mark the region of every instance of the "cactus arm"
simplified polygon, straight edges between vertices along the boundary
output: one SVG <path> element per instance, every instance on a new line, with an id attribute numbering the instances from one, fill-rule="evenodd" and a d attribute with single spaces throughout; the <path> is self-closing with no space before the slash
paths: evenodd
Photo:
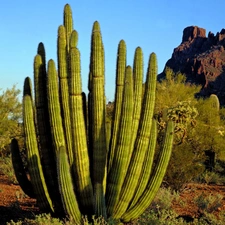
<path id="1" fill-rule="evenodd" d="M 44 44 L 41 42 L 38 44 L 37 54 L 41 56 L 42 60 L 43 68 L 43 73 L 47 74 L 46 73 L 46 56 Z"/>
<path id="2" fill-rule="evenodd" d="M 69 164 L 65 147 L 61 146 L 58 152 L 57 153 L 57 170 L 58 174 L 59 190 L 60 190 L 63 207 L 67 215 L 72 219 L 75 224 L 81 224 L 81 213 L 78 204 L 76 196 L 74 192 L 74 189 L 70 170 L 70 166 Z"/>
<path id="3" fill-rule="evenodd" d="M 37 132 L 40 139 L 42 149 L 40 150 L 45 152 L 46 149 L 49 148 L 48 144 L 48 140 L 47 135 L 48 137 L 47 126 L 48 124 L 45 123 L 46 119 L 48 122 L 48 117 L 46 104 L 47 102 L 46 77 L 47 77 L 46 72 L 44 67 L 44 63 L 42 60 L 42 56 L 38 54 L 37 54 L 34 59 L 34 81 L 35 87 L 34 85 L 35 100 L 35 104 L 37 116 L 37 120 L 39 121 L 37 124 Z"/>
<path id="4" fill-rule="evenodd" d="M 78 32 L 75 30 L 73 30 L 70 37 L 70 49 L 73 48 L 77 47 L 78 41 Z"/>
<path id="5" fill-rule="evenodd" d="M 31 183 L 26 174 L 26 171 L 25 171 L 21 156 L 20 157 L 20 152 L 17 140 L 16 139 L 12 139 L 11 144 L 11 155 L 14 172 L 18 182 L 20 186 L 25 194 L 32 198 L 35 198 L 35 196 L 33 188 Z"/>
<path id="6" fill-rule="evenodd" d="M 74 159 L 74 163 L 73 167 L 75 175 L 76 185 L 77 190 L 78 194 L 82 200 L 80 203 L 82 212 L 84 208 L 86 213 L 91 211 L 93 208 L 93 191 L 90 176 L 90 166 L 89 161 L 87 141 L 86 134 L 86 127 L 83 109 L 84 108 L 83 103 L 83 97 L 81 84 L 80 63 L 80 54 L 78 48 L 71 48 L 70 51 L 70 65 L 71 69 L 70 90 L 70 105 L 72 128 L 73 143 Z"/>
<path id="7" fill-rule="evenodd" d="M 35 104 L 37 116 L 37 131 L 40 142 L 40 149 L 42 156 L 43 159 L 45 160 L 44 165 L 49 168 L 45 171 L 48 173 L 49 171 L 51 175 L 51 173 L 49 170 L 52 165 L 52 164 L 49 159 L 54 155 L 51 155 L 50 150 L 51 147 L 48 135 L 49 135 L 48 130 L 49 121 L 47 109 L 46 104 L 47 106 L 47 100 L 46 79 L 47 77 L 46 72 L 44 67 L 45 63 L 42 60 L 42 56 L 38 54 L 37 54 L 34 59 L 34 82 Z"/>
<path id="8" fill-rule="evenodd" d="M 137 138 L 136 138 L 132 155 L 128 169 L 121 191 L 120 196 L 120 200 L 118 203 L 113 215 L 114 218 L 119 218 L 124 213 L 133 197 L 136 188 L 138 184 L 138 177 L 140 177 L 142 170 L 142 166 L 144 162 L 146 153 L 148 149 L 149 142 L 152 123 L 152 119 L 154 110 L 155 100 L 156 83 L 157 73 L 157 65 L 156 54 L 152 53 L 149 59 L 149 63 L 147 75 L 146 85 L 141 115 L 141 120 L 139 125 L 138 134 Z M 133 134 L 133 128 L 132 131 Z"/>
<path id="9" fill-rule="evenodd" d="M 72 12 L 71 8 L 69 4 L 66 4 L 64 8 L 64 11 L 63 24 L 65 28 L 66 40 L 66 45 L 67 51 L 69 54 L 70 37 L 73 30 L 73 23 Z"/>
<path id="10" fill-rule="evenodd" d="M 92 149 L 93 163 L 93 174 L 94 196 L 94 207 L 96 215 L 98 216 L 102 215 L 105 216 L 106 209 L 105 205 L 103 189 L 103 182 L 105 173 L 106 159 L 106 155 L 107 151 L 106 142 L 105 116 L 105 110 L 104 75 L 104 51 L 99 23 L 96 20 L 93 25 L 92 34 L 92 38 L 90 66 L 92 77 L 91 102 L 91 122 L 93 123 L 88 125 L 91 126 Z M 101 208 L 101 211 L 96 211 Z"/>
<path id="11" fill-rule="evenodd" d="M 43 172 L 40 160 L 40 156 L 38 150 L 38 146 L 35 128 L 33 106 L 31 98 L 28 94 L 23 97 L 23 109 L 24 109 L 23 113 L 24 131 L 27 154 L 27 156 L 28 166 L 31 179 L 31 180 L 37 200 L 40 207 L 40 209 L 44 210 L 48 212 L 52 212 L 54 211 L 53 207 L 52 202 L 49 195 L 45 181 Z"/>
<path id="12" fill-rule="evenodd" d="M 31 99 L 33 99 L 32 94 L 32 83 L 30 77 L 26 77 L 24 81 L 23 94 L 23 96 L 27 95 L 31 96 Z"/>
<path id="13" fill-rule="evenodd" d="M 154 119 L 152 122 L 152 124 L 150 138 L 148 146 L 148 149 L 145 155 L 145 159 L 143 163 L 142 170 L 141 174 L 138 180 L 138 185 L 135 191 L 134 197 L 130 203 L 129 208 L 136 204 L 138 200 L 143 193 L 149 181 L 152 168 L 155 151 L 157 140 L 157 123 Z"/>
<path id="14" fill-rule="evenodd" d="M 50 118 L 51 132 L 53 144 L 55 151 L 55 153 L 59 151 L 59 147 L 62 146 L 66 146 L 65 143 L 64 133 L 63 128 L 62 121 L 60 104 L 59 97 L 59 90 L 58 79 L 54 62 L 51 58 L 48 63 L 48 75 L 47 84 L 48 104 L 49 114 Z"/>
<path id="15" fill-rule="evenodd" d="M 121 40 L 119 43 L 117 53 L 117 59 L 116 78 L 116 84 L 115 97 L 114 108 L 112 126 L 112 131 L 111 140 L 108 157 L 108 174 L 112 166 L 115 148 L 116 148 L 117 138 L 118 129 L 120 121 L 121 109 L 123 94 L 124 85 L 124 81 L 126 66 L 126 44 L 124 40 Z"/>
<path id="16" fill-rule="evenodd" d="M 37 132 L 39 140 L 39 151 L 41 154 L 41 161 L 45 178 L 52 177 L 52 179 L 46 179 L 46 183 L 48 187 L 49 193 L 54 204 L 55 210 L 57 214 L 61 214 L 63 211 L 61 204 L 58 200 L 59 198 L 59 193 L 58 189 L 54 188 L 57 184 L 56 166 L 54 160 L 52 160 L 54 157 L 54 153 L 52 147 L 52 145 L 49 119 L 47 103 L 47 90 L 46 86 L 47 78 L 46 67 L 44 47 L 41 42 L 38 47 L 38 51 L 41 55 L 37 54 L 34 59 L 34 82 L 35 104 L 37 119 Z"/>
<path id="17" fill-rule="evenodd" d="M 133 119 L 132 132 L 131 147 L 132 149 L 137 135 L 138 127 L 139 124 L 141 111 L 142 101 L 143 96 L 142 95 L 143 76 L 143 56 L 142 49 L 139 47 L 137 47 L 135 51 L 133 70 L 134 88 L 134 112 Z"/>
<path id="18" fill-rule="evenodd" d="M 113 166 L 110 171 L 107 178 L 107 188 L 106 192 L 107 208 L 107 212 L 109 216 L 112 216 L 116 206 L 119 200 L 121 188 L 127 172 L 128 167 L 128 163 L 131 157 L 130 140 L 133 116 L 133 87 L 132 70 L 130 66 L 127 66 L 125 76 L 124 92 L 122 108 L 121 113 L 121 118 L 120 125 L 118 133 L 117 147 L 115 151 L 115 155 L 113 161 Z"/>
<path id="19" fill-rule="evenodd" d="M 211 94 L 209 98 L 211 102 L 213 108 L 217 109 L 218 112 L 220 108 L 220 103 L 218 98 L 216 94 Z"/>
<path id="20" fill-rule="evenodd" d="M 60 98 L 61 112 L 64 119 L 63 120 L 63 126 L 65 134 L 66 146 L 67 152 L 68 150 L 68 155 L 70 164 L 72 164 L 73 160 L 72 140 L 71 123 L 70 117 L 69 100 L 69 89 L 68 84 L 69 74 L 68 72 L 69 64 L 67 60 L 69 58 L 67 53 L 66 46 L 66 30 L 65 28 L 62 24 L 58 29 L 58 49 L 57 53 L 58 61 L 58 72 L 59 80 Z"/>
<path id="21" fill-rule="evenodd" d="M 145 190 L 135 205 L 126 211 L 122 217 L 122 221 L 127 222 L 135 218 L 136 218 L 142 214 L 150 204 L 155 196 L 163 180 L 170 158 L 172 150 L 173 141 L 174 125 L 172 121 L 169 121 L 167 125 L 166 132 L 164 137 L 164 141 L 161 147 L 160 153 L 157 162 L 147 186 Z"/>

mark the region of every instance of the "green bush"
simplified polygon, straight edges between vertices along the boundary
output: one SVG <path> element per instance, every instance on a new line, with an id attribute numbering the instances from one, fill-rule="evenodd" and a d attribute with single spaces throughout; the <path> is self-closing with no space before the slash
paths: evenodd
<path id="1" fill-rule="evenodd" d="M 221 185 L 225 183 L 225 177 L 220 176 L 220 174 L 213 171 L 212 172 L 210 171 L 206 171 L 202 174 L 201 174 L 199 178 L 197 179 L 196 180 L 201 183 L 212 184 Z"/>
<path id="2" fill-rule="evenodd" d="M 162 209 L 165 210 L 171 209 L 172 203 L 175 200 L 179 201 L 180 196 L 178 192 L 171 189 L 172 188 L 167 188 L 161 187 L 158 192 L 150 206 L 150 210 L 151 209 L 154 211 L 158 211 Z"/>
<path id="3" fill-rule="evenodd" d="M 41 215 L 37 215 L 34 220 L 30 219 L 25 219 L 24 221 L 20 221 L 16 222 L 12 221 L 8 222 L 7 225 L 76 225 L 76 223 L 72 220 L 63 220 L 63 221 L 57 218 L 52 217 L 50 214 L 39 214 Z M 83 217 L 82 222 L 83 223 L 78 225 L 86 225 L 90 224 L 97 225 L 105 225 L 110 224 L 112 223 L 107 223 L 102 217 L 96 218 L 93 215 L 92 219 L 92 223 L 89 223 L 87 217 Z"/>
<path id="4" fill-rule="evenodd" d="M 166 175 L 164 179 L 165 183 L 171 188 L 175 190 L 179 190 L 187 183 L 191 182 L 197 177 L 198 177 L 204 172 L 205 168 L 203 164 L 204 158 L 204 157 L 195 152 L 190 143 L 189 142 L 185 142 L 180 145 L 176 145 L 174 146 L 171 158 Z"/>
<path id="5" fill-rule="evenodd" d="M 222 202 L 223 196 L 219 194 L 218 194 L 215 196 L 211 195 L 207 195 L 203 193 L 201 195 L 197 196 L 194 200 L 195 204 L 198 206 L 199 210 L 203 212 L 204 213 L 210 213 L 214 212 L 219 209 L 218 208 L 222 206 Z"/>
<path id="6" fill-rule="evenodd" d="M 0 157 L 0 174 L 2 174 L 6 176 L 7 176 L 8 179 L 11 183 L 18 184 L 18 183 L 13 170 L 11 158 L 9 157 Z"/>

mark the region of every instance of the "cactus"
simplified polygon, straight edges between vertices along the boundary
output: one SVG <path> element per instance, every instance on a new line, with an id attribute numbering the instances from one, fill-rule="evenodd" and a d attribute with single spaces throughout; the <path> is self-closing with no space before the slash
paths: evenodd
<path id="1" fill-rule="evenodd" d="M 121 112 L 122 98 L 123 94 L 124 80 L 126 65 L 126 44 L 124 40 L 121 40 L 118 46 L 117 60 L 116 77 L 116 89 L 115 94 L 114 113 L 113 118 L 112 131 L 111 146 L 109 150 L 110 151 L 108 163 L 108 171 L 110 171 L 112 164 L 117 138 L 118 129 L 119 125 L 119 119 Z"/>
<path id="2" fill-rule="evenodd" d="M 209 98 L 209 101 L 211 105 L 211 109 L 209 113 L 209 119 L 210 121 L 208 122 L 212 123 L 211 120 L 212 122 L 212 117 L 214 117 L 214 124 L 212 124 L 217 126 L 218 125 L 220 121 L 220 117 L 219 113 L 220 109 L 220 103 L 218 98 L 217 95 L 213 94 L 211 94 Z"/>
<path id="3" fill-rule="evenodd" d="M 149 206 L 161 183 L 167 167 L 172 149 L 173 137 L 173 122 L 169 121 L 157 163 L 153 168 L 153 161 L 157 137 L 157 129 L 156 122 L 153 118 L 157 71 L 157 61 L 155 52 L 150 55 L 144 93 L 142 97 L 143 67 L 143 56 L 141 47 L 137 47 L 135 52 L 133 70 L 126 62 L 126 44 L 124 40 L 120 41 L 118 48 L 116 78 L 115 104 L 112 122 L 106 120 L 105 72 L 104 61 L 104 49 L 99 22 L 94 22 L 91 38 L 91 47 L 88 89 L 88 104 L 86 100 L 86 95 L 82 92 L 80 58 L 80 53 L 77 46 L 78 38 L 78 33 L 73 29 L 72 12 L 68 3 L 64 8 L 64 24 L 59 26 L 57 47 L 58 59 L 58 74 L 54 62 L 51 58 L 46 66 L 44 45 L 40 42 L 34 61 L 34 104 L 33 101 L 30 78 L 25 78 L 23 99 L 24 105 L 23 118 L 24 122 L 25 140 L 28 168 L 31 179 L 29 182 L 26 175 L 17 176 L 19 181 L 25 192 L 36 198 L 39 205 L 42 210 L 58 215 L 58 212 L 73 219 L 75 224 L 81 224 L 82 213 L 90 218 L 93 214 L 107 218 L 117 219 L 126 222 L 136 218 Z M 18 147 L 14 139 L 11 146 L 14 168 L 22 168 Z M 29 184 L 26 189 L 24 184 Z"/>
<path id="4" fill-rule="evenodd" d="M 27 176 L 22 160 L 20 154 L 19 146 L 17 141 L 16 139 L 12 139 L 11 144 L 11 155 L 16 178 L 20 186 L 26 195 L 27 194 L 29 197 L 34 198 L 35 198 L 35 196 L 33 188 L 31 183 Z"/>
<path id="5" fill-rule="evenodd" d="M 210 98 L 211 102 L 213 108 L 217 109 L 218 112 L 220 108 L 220 103 L 218 98 L 217 95 L 213 94 L 211 94 L 209 98 Z"/>
<path id="6" fill-rule="evenodd" d="M 147 151 L 150 137 L 150 132 L 151 130 L 153 113 L 155 101 L 156 78 L 157 74 L 157 67 L 156 56 L 153 52 L 150 57 L 145 91 L 142 109 L 141 116 L 141 120 L 139 124 L 138 130 L 134 145 L 130 147 L 133 149 L 130 161 L 128 168 L 125 170 L 130 171 L 126 175 L 120 194 L 120 200 L 117 204 L 116 209 L 113 213 L 115 218 L 120 218 L 127 208 L 130 202 L 131 198 L 134 194 L 138 183 L 137 177 L 141 177 L 142 168 L 142 164 L 144 163 L 146 151 Z M 132 132 L 136 133 L 133 126 Z M 130 153 L 130 148 L 129 151 Z"/>

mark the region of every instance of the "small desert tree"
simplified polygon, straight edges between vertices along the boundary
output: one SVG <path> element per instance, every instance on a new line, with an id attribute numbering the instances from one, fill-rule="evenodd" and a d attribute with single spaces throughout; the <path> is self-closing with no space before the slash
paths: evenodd
<path id="1" fill-rule="evenodd" d="M 224 136 L 224 120 L 220 118 L 220 108 L 218 99 L 216 95 L 211 95 L 210 98 L 206 99 L 199 99 L 198 103 L 196 106 L 198 110 L 199 114 L 198 121 L 198 125 L 196 138 L 198 138 L 198 143 L 200 144 L 200 148 L 204 150 L 206 154 L 207 158 L 207 166 L 210 170 L 213 169 L 215 163 L 216 157 L 220 155 L 222 156 L 223 154 L 223 149 L 225 149 Z"/>
<path id="2" fill-rule="evenodd" d="M 188 182 L 195 177 L 202 173 L 204 169 L 202 165 L 204 161 L 204 153 L 201 148 L 197 146 L 197 141 L 195 144 L 196 127 L 198 126 L 197 122 L 199 114 L 196 106 L 198 102 L 194 95 L 200 91 L 201 87 L 187 83 L 185 83 L 186 79 L 185 75 L 178 73 L 175 74 L 170 68 L 166 70 L 166 78 L 157 83 L 157 91 L 155 113 L 159 123 L 160 131 L 163 131 L 164 125 L 169 118 L 175 120 L 175 128 L 176 134 L 174 140 L 174 145 L 172 154 L 165 179 L 164 179 L 167 184 L 174 189 L 180 189 L 184 183 Z M 192 147 L 196 144 L 195 148 Z"/>
<path id="3" fill-rule="evenodd" d="M 20 127 L 22 120 L 22 112 L 21 103 L 19 98 L 20 90 L 17 89 L 15 85 L 11 88 L 8 88 L 5 90 L 1 92 L 0 97 L 0 155 L 3 155 L 7 153 L 8 149 L 10 143 L 12 138 L 21 136 L 21 125 Z"/>

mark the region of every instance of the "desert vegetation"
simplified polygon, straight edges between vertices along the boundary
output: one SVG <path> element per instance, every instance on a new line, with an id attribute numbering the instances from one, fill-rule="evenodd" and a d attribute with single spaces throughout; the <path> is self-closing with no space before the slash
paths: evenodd
<path id="1" fill-rule="evenodd" d="M 91 37 L 90 69 L 88 85 L 89 92 L 87 96 L 82 91 L 80 68 L 80 53 L 78 47 L 78 33 L 73 28 L 72 14 L 69 4 L 64 7 L 64 24 L 58 27 L 57 48 L 57 71 L 54 60 L 46 61 L 44 43 L 39 43 L 34 62 L 34 91 L 32 87 L 32 78 L 25 78 L 21 103 L 19 96 L 20 91 L 13 87 L 3 92 L 0 97 L 1 127 L 0 150 L 1 160 L 0 173 L 14 184 L 21 186 L 23 193 L 15 194 L 19 200 L 28 196 L 36 200 L 39 212 L 19 221 L 8 221 L 8 224 L 198 224 L 223 224 L 225 208 L 223 194 L 212 195 L 197 191 L 203 185 L 224 185 L 225 181 L 224 123 L 225 112 L 215 94 L 206 99 L 198 98 L 197 94 L 201 87 L 186 82 L 184 74 L 167 69 L 165 79 L 157 81 L 157 57 L 155 53 L 150 53 L 148 68 L 146 72 L 146 79 L 144 83 L 143 58 L 142 49 L 137 46 L 134 56 L 134 62 L 132 67 L 126 64 L 126 44 L 124 40 L 120 41 L 117 54 L 115 98 L 113 102 L 106 104 L 105 90 L 104 47 L 99 22 L 94 22 Z M 181 197 L 186 190 L 190 191 L 193 186 L 197 192 L 191 202 L 197 209 L 196 214 L 186 214 L 177 209 L 188 209 L 188 203 Z M 15 207 L 20 207 L 18 203 Z"/>

